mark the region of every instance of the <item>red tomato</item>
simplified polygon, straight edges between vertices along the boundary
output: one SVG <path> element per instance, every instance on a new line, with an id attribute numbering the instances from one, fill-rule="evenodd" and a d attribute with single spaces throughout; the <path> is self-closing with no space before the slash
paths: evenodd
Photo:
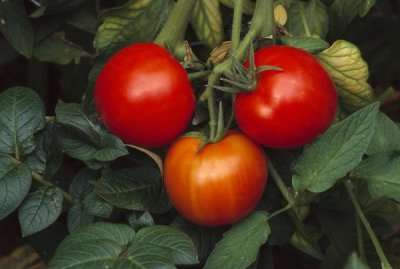
<path id="1" fill-rule="evenodd" d="M 173 57 L 166 49 L 155 44 L 149 43 L 139 43 L 127 47 L 112 56 L 101 71 L 96 81 L 94 92 L 94 99 L 99 114 L 105 126 L 112 132 L 128 143 L 146 147 L 160 147 L 166 145 L 179 135 L 184 132 L 190 121 L 195 107 L 195 99 L 191 84 L 185 69 Z"/>
<path id="2" fill-rule="evenodd" d="M 222 140 L 216 143 L 207 145 L 199 152 L 202 140 L 196 137 L 181 137 L 171 147 L 166 156 L 164 164 L 164 181 L 167 193 L 172 203 L 181 214 L 194 223 L 204 226 L 217 226 L 231 224 L 243 218 L 253 210 L 263 194 L 268 174 L 267 162 L 264 153 L 257 145 L 244 135 L 232 131 Z"/>
<path id="3" fill-rule="evenodd" d="M 255 66 L 269 65 L 279 67 L 283 71 L 270 70 L 260 73 L 257 88 L 253 92 L 238 94 L 234 107 L 236 121 L 244 133 L 255 141 L 265 146 L 273 148 L 294 148 L 302 146 L 310 142 L 327 129 L 334 118 L 337 106 L 337 96 L 333 82 L 324 68 L 311 54 L 296 48 L 285 46 L 271 46 L 258 50 L 255 54 Z"/>

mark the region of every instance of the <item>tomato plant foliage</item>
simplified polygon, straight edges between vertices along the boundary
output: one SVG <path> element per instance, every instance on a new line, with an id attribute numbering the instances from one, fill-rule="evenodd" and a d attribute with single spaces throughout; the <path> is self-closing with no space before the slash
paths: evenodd
<path id="1" fill-rule="evenodd" d="M 2 0 L 0 7 L 0 268 L 13 248 L 24 243 L 31 245 L 51 269 L 110 268 L 323 268 L 400 268 L 398 232 L 400 221 L 400 117 L 398 72 L 399 14 L 397 1 L 349 0 L 152 0 L 92 1 L 86 0 L 22 1 Z M 383 29 L 390 29 L 390 36 Z"/>

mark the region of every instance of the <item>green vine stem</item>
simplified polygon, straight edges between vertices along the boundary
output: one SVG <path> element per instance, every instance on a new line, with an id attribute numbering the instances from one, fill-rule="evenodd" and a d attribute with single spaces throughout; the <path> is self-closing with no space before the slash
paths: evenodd
<path id="1" fill-rule="evenodd" d="M 288 204 L 287 207 L 290 207 L 290 211 L 288 213 L 294 224 L 297 230 L 306 240 L 312 244 L 315 249 L 319 251 L 319 248 L 317 243 L 310 233 L 308 229 L 294 210 L 293 207 L 296 203 L 296 199 L 294 198 L 292 194 L 289 190 L 281 177 L 274 166 L 270 159 L 268 157 L 268 168 L 270 173 L 278 188 L 284 197 Z"/>
<path id="2" fill-rule="evenodd" d="M 190 21 L 191 15 L 197 0 L 178 0 L 173 9 L 160 33 L 158 35 L 154 42 L 155 43 L 168 48 L 175 54 L 175 53 L 180 47 L 184 46 L 184 38 L 187 26 Z"/>
<path id="3" fill-rule="evenodd" d="M 237 50 L 233 51 L 232 56 L 239 61 L 243 61 L 254 39 L 258 37 L 266 37 L 268 33 L 272 34 L 274 31 L 273 0 L 258 0 L 256 4 L 256 8 L 251 22 L 249 31 L 239 45 Z M 215 140 L 217 122 L 217 118 L 215 110 L 214 94 L 213 87 L 219 80 L 222 74 L 230 69 L 233 65 L 232 58 L 231 58 L 215 66 L 209 77 L 207 86 L 203 94 L 199 99 L 204 102 L 207 98 L 210 117 L 209 127 L 210 125 L 210 139 L 211 141 Z M 235 33 L 240 33 L 241 22 L 234 22 L 232 32 Z M 240 19 L 237 14 L 235 17 L 236 21 Z"/>
<path id="4" fill-rule="evenodd" d="M 377 237 L 374 232 L 359 203 L 355 195 L 352 190 L 353 186 L 352 182 L 350 180 L 346 180 L 345 183 L 345 187 L 348 194 L 351 200 L 357 214 L 368 234 L 375 248 L 377 254 L 381 262 L 382 266 L 383 269 L 391 269 L 393 268 L 390 264 L 379 242 Z"/>
<path id="5" fill-rule="evenodd" d="M 231 47 L 231 52 L 232 52 L 236 51 L 239 45 L 240 41 L 241 27 L 242 21 L 242 17 L 243 1 L 241 0 L 236 0 L 234 3 L 234 9 L 233 20 L 232 33 L 231 42 L 232 40 Z"/>
<path id="6" fill-rule="evenodd" d="M 41 184 L 45 186 L 52 187 L 58 187 L 61 191 L 65 200 L 72 204 L 74 203 L 72 197 L 66 192 L 53 183 L 44 179 L 44 177 L 36 172 L 32 171 L 32 178 L 34 179 Z M 17 165 L 21 164 L 21 161 L 7 154 L 1 153 L 0 152 L 0 156 L 3 156 L 8 158 L 12 160 L 14 164 L 18 164 Z"/>
<path id="7" fill-rule="evenodd" d="M 362 232 L 360 219 L 355 211 L 356 232 L 357 234 L 357 241 L 359 254 L 361 258 L 361 260 L 365 263 L 367 263 L 367 261 L 365 253 L 364 241 Z"/>

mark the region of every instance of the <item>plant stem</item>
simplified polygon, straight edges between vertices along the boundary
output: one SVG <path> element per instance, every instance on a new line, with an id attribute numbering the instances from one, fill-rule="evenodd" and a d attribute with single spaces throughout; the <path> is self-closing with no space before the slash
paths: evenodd
<path id="1" fill-rule="evenodd" d="M 287 204 L 287 205 L 271 214 L 269 217 L 269 219 L 271 219 L 276 216 L 291 209 L 292 207 L 292 205 L 291 204 Z"/>
<path id="2" fill-rule="evenodd" d="M 38 182 L 43 185 L 50 187 L 58 187 L 61 191 L 64 198 L 66 200 L 70 203 L 72 204 L 74 203 L 72 197 L 66 192 L 57 186 L 53 183 L 44 179 L 41 175 L 33 171 L 32 172 L 32 177 Z"/>
<path id="3" fill-rule="evenodd" d="M 248 32 L 243 40 L 238 47 L 233 53 L 233 57 L 240 61 L 243 60 L 250 46 L 254 39 L 267 29 L 269 31 L 273 32 L 273 16 L 270 18 L 265 18 L 265 13 L 270 10 L 273 10 L 273 0 L 257 0 L 256 6 L 249 31 Z M 210 119 L 209 123 L 210 131 L 210 141 L 216 142 L 215 139 L 217 122 L 216 117 L 214 95 L 214 91 L 213 87 L 219 80 L 222 74 L 230 69 L 233 63 L 231 58 L 217 65 L 209 76 L 207 87 L 200 98 L 201 102 L 207 99 Z M 240 32 L 237 34 L 238 28 L 238 15 L 236 15 L 235 22 L 235 28 L 234 30 L 235 34 L 240 36 Z"/>
<path id="4" fill-rule="evenodd" d="M 41 184 L 49 187 L 53 187 L 54 186 L 59 188 L 58 186 L 57 186 L 53 183 L 44 179 L 43 176 L 36 172 L 32 171 L 32 178 L 34 179 Z M 8 158 L 12 160 L 14 164 L 18 165 L 22 163 L 22 162 L 15 158 L 7 154 L 1 153 L 0 152 L 0 156 L 3 156 Z M 64 198 L 70 203 L 73 204 L 73 200 L 71 196 L 66 192 L 60 188 Z"/>
<path id="5" fill-rule="evenodd" d="M 168 47 L 173 53 L 180 46 L 184 43 L 184 37 L 187 26 L 190 21 L 191 15 L 197 0 L 178 0 L 173 9 L 160 33 L 158 35 L 154 42 L 154 43 Z"/>
<path id="6" fill-rule="evenodd" d="M 200 71 L 191 73 L 188 74 L 190 80 L 192 81 L 203 78 L 209 75 L 212 72 L 209 70 L 204 70 Z"/>
<path id="7" fill-rule="evenodd" d="M 352 202 L 357 214 L 368 234 L 375 248 L 377 254 L 381 262 L 382 266 L 382 268 L 387 269 L 392 269 L 392 267 L 389 262 L 376 236 L 368 220 L 363 212 L 361 207 L 352 190 L 352 184 L 350 180 L 346 180 L 345 183 L 345 187 L 348 194 Z"/>
<path id="8" fill-rule="evenodd" d="M 296 203 L 295 199 L 280 176 L 270 159 L 268 157 L 268 168 L 271 175 L 279 189 L 282 194 L 290 207 L 291 210 L 288 213 L 294 224 L 297 230 L 303 238 L 305 238 L 319 253 L 320 251 L 317 243 L 311 235 L 309 231 L 300 218 L 294 210 L 293 207 Z M 321 256 L 322 258 L 322 253 Z"/>
<path id="9" fill-rule="evenodd" d="M 357 234 L 357 238 L 359 254 L 361 258 L 361 260 L 365 263 L 367 263 L 367 261 L 365 253 L 365 249 L 364 244 L 362 231 L 361 226 L 361 222 L 356 212 L 355 214 L 356 230 Z"/>
<path id="10" fill-rule="evenodd" d="M 292 208 L 294 206 L 296 202 L 294 197 L 292 195 L 284 182 L 280 176 L 269 158 L 268 159 L 268 167 L 271 175 L 278 187 L 284 197 L 290 206 L 291 204 Z"/>
<path id="11" fill-rule="evenodd" d="M 234 3 L 234 12 L 233 16 L 232 33 L 231 42 L 232 40 L 231 47 L 231 52 L 235 52 L 237 49 L 239 45 L 240 41 L 241 28 L 242 18 L 242 12 L 243 4 L 242 0 L 236 0 Z"/>

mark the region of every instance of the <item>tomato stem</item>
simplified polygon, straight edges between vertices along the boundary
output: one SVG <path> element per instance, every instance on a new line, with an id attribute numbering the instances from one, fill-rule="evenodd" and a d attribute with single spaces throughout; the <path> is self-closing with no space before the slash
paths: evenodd
<path id="1" fill-rule="evenodd" d="M 233 53 L 233 57 L 239 61 L 243 61 L 253 40 L 259 36 L 264 37 L 266 32 L 272 34 L 274 30 L 273 5 L 273 0 L 257 0 L 256 6 L 250 27 L 248 32 L 238 47 Z M 219 80 L 222 74 L 230 69 L 233 64 L 232 57 L 214 67 L 209 77 L 207 86 L 204 92 L 200 98 L 201 102 L 207 99 L 210 118 L 209 124 L 210 130 L 210 140 L 215 142 L 216 130 L 217 125 L 214 100 L 214 90 L 213 88 Z M 238 22 L 235 22 L 235 31 L 238 31 Z M 236 15 L 236 20 L 238 20 L 238 15 Z M 235 35 L 240 35 L 240 33 L 235 33 Z"/>
<path id="2" fill-rule="evenodd" d="M 360 205 L 356 197 L 353 192 L 353 185 L 351 181 L 349 180 L 345 180 L 345 187 L 348 194 L 352 202 L 357 214 L 368 234 L 375 248 L 377 254 L 382 264 L 382 268 L 388 269 L 392 269 L 393 268 L 390 264 L 380 244 L 378 239 L 373 230 Z"/>
<path id="3" fill-rule="evenodd" d="M 304 239 L 308 241 L 319 254 L 320 250 L 318 245 L 314 238 L 311 235 L 308 229 L 304 224 L 299 216 L 293 208 L 296 203 L 296 200 L 291 193 L 269 158 L 267 158 L 268 164 L 268 168 L 273 179 L 287 202 L 291 209 L 288 213 L 292 220 L 297 230 Z M 322 254 L 319 255 L 322 257 Z"/>
<path id="4" fill-rule="evenodd" d="M 190 80 L 192 81 L 203 78 L 209 75 L 212 72 L 209 70 L 204 70 L 200 71 L 191 73 L 188 74 Z"/>
<path id="5" fill-rule="evenodd" d="M 361 259 L 364 263 L 368 263 L 367 262 L 365 251 L 363 235 L 362 231 L 361 226 L 360 218 L 358 216 L 356 212 L 355 213 L 356 231 L 357 235 L 358 249 Z"/>
<path id="6" fill-rule="evenodd" d="M 154 42 L 159 45 L 169 48 L 175 55 L 175 51 L 184 43 L 184 37 L 188 23 L 190 22 L 191 15 L 193 11 L 195 5 L 197 1 L 195 0 L 178 0 L 173 9 L 160 33 L 158 35 Z"/>
<path id="7" fill-rule="evenodd" d="M 231 44 L 231 52 L 232 52 L 236 51 L 239 46 L 240 40 L 241 29 L 242 19 L 242 14 L 243 4 L 242 0 L 236 0 L 234 3 L 234 11 L 233 18 Z"/>

